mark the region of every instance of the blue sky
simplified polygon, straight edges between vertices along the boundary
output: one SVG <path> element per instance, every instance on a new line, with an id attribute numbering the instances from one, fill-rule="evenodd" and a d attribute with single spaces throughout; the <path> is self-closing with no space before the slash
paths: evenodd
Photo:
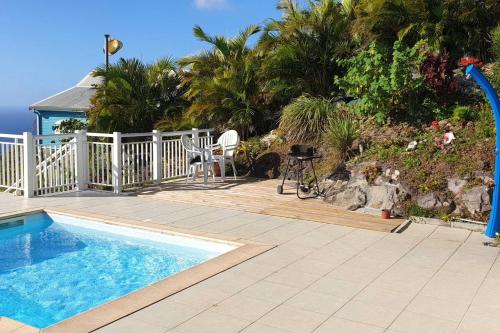
<path id="1" fill-rule="evenodd" d="M 0 106 L 16 106 L 25 107 L 41 99 L 74 85 L 90 70 L 103 63 L 103 34 L 108 33 L 124 42 L 124 49 L 117 54 L 123 57 L 137 57 L 148 63 L 161 56 L 180 57 L 198 52 L 203 49 L 205 45 L 193 38 L 192 29 L 195 24 L 199 24 L 210 34 L 234 35 L 248 25 L 254 23 L 261 23 L 270 18 L 279 18 L 281 14 L 276 8 L 277 0 L 160 0 L 155 1 L 105 0 L 66 1 L 62 0 L 0 0 Z"/>

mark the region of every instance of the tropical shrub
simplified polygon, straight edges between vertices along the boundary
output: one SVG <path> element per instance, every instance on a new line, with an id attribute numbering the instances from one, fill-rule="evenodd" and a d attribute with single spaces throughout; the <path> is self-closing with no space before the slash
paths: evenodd
<path id="1" fill-rule="evenodd" d="M 349 56 L 353 46 L 349 34 L 349 19 L 348 12 L 340 1 L 325 0 L 309 1 L 306 8 L 300 8 L 294 0 L 281 0 L 278 7 L 283 13 L 283 20 L 274 20 L 267 24 L 257 47 L 258 51 L 263 53 L 262 67 L 259 72 L 265 96 L 269 103 L 281 105 L 286 105 L 293 99 L 305 94 L 328 98 L 339 91 L 331 78 L 335 75 L 340 75 L 343 71 L 336 60 Z"/>
<path id="2" fill-rule="evenodd" d="M 73 133 L 78 130 L 83 130 L 87 128 L 87 124 L 78 119 L 74 118 L 70 119 L 64 120 L 57 124 L 52 127 L 53 131 L 63 134 L 69 133 Z"/>
<path id="3" fill-rule="evenodd" d="M 490 46 L 488 35 L 497 24 L 500 16 L 500 2 L 496 0 L 471 1 L 453 0 L 358 0 L 354 8 L 355 16 L 352 27 L 354 36 L 362 42 L 367 41 L 376 41 L 390 47 L 397 39 L 408 46 L 414 45 L 417 41 L 423 39 L 427 40 L 433 51 L 448 51 L 453 59 L 457 59 L 466 54 L 486 60 Z"/>
<path id="4" fill-rule="evenodd" d="M 494 64 L 493 65 L 491 72 L 489 75 L 489 79 L 494 88 L 496 89 L 498 95 L 499 94 L 500 96 L 500 61 L 499 61 Z"/>
<path id="5" fill-rule="evenodd" d="M 153 130 L 154 124 L 161 119 L 166 118 L 170 119 L 177 117 L 184 111 L 185 101 L 182 97 L 182 91 L 178 88 L 180 81 L 175 62 L 168 58 L 164 58 L 151 65 L 147 65 L 136 59 L 121 59 L 116 64 L 112 64 L 108 68 L 100 67 L 94 70 L 94 76 L 103 78 L 103 83 L 98 87 L 95 96 L 91 99 L 92 107 L 88 112 L 89 126 L 92 130 L 109 133 L 116 131 L 125 132 L 147 132 Z"/>
<path id="6" fill-rule="evenodd" d="M 360 135 L 360 128 L 356 118 L 354 116 L 349 110 L 344 110 L 342 111 L 338 111 L 335 115 L 330 117 L 326 126 L 325 135 L 325 140 L 337 153 L 340 160 L 344 161 L 348 158 L 349 152 L 353 143 Z"/>
<path id="7" fill-rule="evenodd" d="M 360 114 L 366 116 L 374 115 L 379 123 L 386 121 L 389 117 L 404 119 L 410 117 L 423 118 L 422 111 L 422 102 L 420 98 L 424 89 L 424 78 L 418 73 L 425 56 L 425 45 L 422 41 L 410 48 L 404 46 L 399 42 L 395 42 L 392 52 L 374 43 L 366 50 L 349 59 L 338 62 L 347 68 L 347 74 L 342 77 L 336 77 L 335 81 L 349 95 L 355 98 L 354 109 Z"/>
<path id="8" fill-rule="evenodd" d="M 293 143 L 297 143 L 317 141 L 321 138 L 329 119 L 335 114 L 336 106 L 332 101 L 322 97 L 315 97 L 304 95 L 295 100 L 283 109 L 280 121 L 280 127 L 289 141 Z"/>
<path id="9" fill-rule="evenodd" d="M 492 42 L 491 52 L 495 58 L 495 59 L 500 60 L 500 24 L 492 31 L 491 36 L 491 44 Z"/>
<path id="10" fill-rule="evenodd" d="M 478 119 L 475 125 L 475 131 L 476 136 L 480 139 L 490 139 L 495 138 L 496 129 L 495 126 L 495 122 L 493 112 L 490 107 L 486 105 L 482 105 L 480 109 L 477 117 Z"/>
<path id="11" fill-rule="evenodd" d="M 476 117 L 476 110 L 468 106 L 456 106 L 453 110 L 452 119 L 455 121 L 471 121 L 475 119 Z"/>
<path id="12" fill-rule="evenodd" d="M 186 115 L 203 124 L 219 127 L 229 127 L 237 129 L 244 139 L 248 136 L 251 127 L 265 119 L 264 112 L 259 103 L 259 86 L 257 80 L 257 71 L 259 67 L 259 59 L 255 53 L 246 46 L 250 37 L 261 30 L 258 26 L 252 25 L 235 37 L 230 39 L 222 36 L 209 36 L 198 25 L 194 29 L 194 34 L 200 40 L 212 45 L 212 49 L 194 56 L 187 57 L 180 60 L 180 65 L 187 69 L 182 80 L 182 85 L 186 88 L 185 97 L 191 102 Z"/>
<path id="13" fill-rule="evenodd" d="M 456 93 L 458 89 L 458 84 L 455 78 L 454 73 L 455 65 L 454 67 L 450 55 L 447 53 L 429 53 L 424 60 L 420 69 L 422 75 L 424 76 L 425 82 L 433 94 L 435 98 L 440 100 L 442 104 L 452 103 L 453 101 L 452 95 Z"/>
<path id="14" fill-rule="evenodd" d="M 356 2 L 354 10 L 356 15 L 353 24 L 353 33 L 356 38 L 362 41 L 376 41 L 383 44 L 387 47 L 391 47 L 394 42 L 398 40 L 409 46 L 413 45 L 419 40 L 426 39 L 435 50 L 439 50 L 442 42 L 443 28 L 441 23 L 443 11 L 443 6 L 441 1 L 436 1 L 416 0 L 412 1 L 396 0 L 361 0 Z"/>

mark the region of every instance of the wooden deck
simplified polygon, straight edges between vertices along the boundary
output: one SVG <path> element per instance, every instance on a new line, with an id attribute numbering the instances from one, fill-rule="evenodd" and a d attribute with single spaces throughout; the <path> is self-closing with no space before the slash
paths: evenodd
<path id="1" fill-rule="evenodd" d="M 151 188 L 138 192 L 139 196 L 150 199 L 203 205 L 221 208 L 240 210 L 254 213 L 334 224 L 377 231 L 389 232 L 404 222 L 399 219 L 384 220 L 376 216 L 348 211 L 316 199 L 301 200 L 296 197 L 294 189 L 285 186 L 285 193 L 281 195 L 276 194 L 276 187 L 281 181 L 275 180 L 241 179 L 236 181 L 227 179 L 225 184 L 220 182 L 210 183 L 206 186 L 200 183 L 190 183 L 186 184 L 184 180 L 165 183 L 158 188 Z"/>

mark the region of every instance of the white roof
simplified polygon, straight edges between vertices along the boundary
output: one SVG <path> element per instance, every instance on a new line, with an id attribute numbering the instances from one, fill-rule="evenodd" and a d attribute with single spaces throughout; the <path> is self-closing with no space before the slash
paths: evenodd
<path id="1" fill-rule="evenodd" d="M 75 86 L 52 96 L 30 105 L 30 110 L 51 111 L 73 111 L 77 112 L 88 111 L 90 108 L 90 99 L 94 96 L 96 87 L 102 83 L 102 77 L 94 77 L 90 72 Z"/>

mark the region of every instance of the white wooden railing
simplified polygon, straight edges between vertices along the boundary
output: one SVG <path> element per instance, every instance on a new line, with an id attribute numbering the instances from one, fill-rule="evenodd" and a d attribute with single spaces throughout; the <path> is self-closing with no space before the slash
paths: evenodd
<path id="1" fill-rule="evenodd" d="M 0 134 L 0 188 L 8 192 L 14 191 L 18 192 L 23 190 L 23 184 L 22 180 L 24 171 L 24 152 L 23 135 L 18 135 Z"/>
<path id="2" fill-rule="evenodd" d="M 0 189 L 18 194 L 22 193 L 27 197 L 44 195 L 98 187 L 104 190 L 112 190 L 119 194 L 123 189 L 151 184 L 158 184 L 162 181 L 187 175 L 190 157 L 182 146 L 180 137 L 188 134 L 197 145 L 204 147 L 213 143 L 210 129 L 201 130 L 194 129 L 189 131 L 137 133 L 124 134 L 117 132 L 112 134 L 104 133 L 88 133 L 84 131 L 68 134 L 34 136 L 27 132 L 21 135 L 0 134 Z"/>

